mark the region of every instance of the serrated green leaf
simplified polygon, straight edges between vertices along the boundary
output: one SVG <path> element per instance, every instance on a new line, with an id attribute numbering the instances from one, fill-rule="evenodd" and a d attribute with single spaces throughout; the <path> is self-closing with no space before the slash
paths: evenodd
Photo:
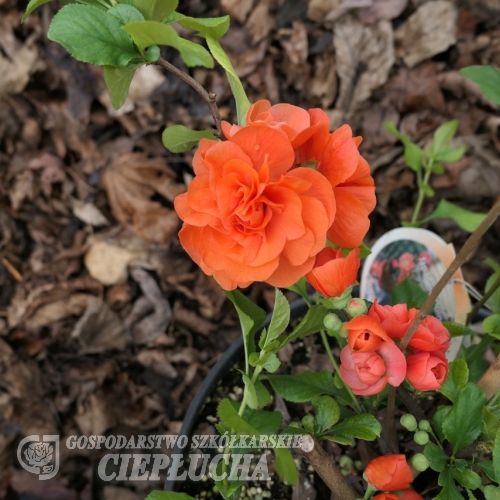
<path id="1" fill-rule="evenodd" d="M 346 418 L 345 420 L 331 428 L 329 434 L 355 438 L 370 441 L 374 440 L 381 435 L 382 427 L 380 423 L 373 415 L 365 414 L 361 414 Z"/>
<path id="2" fill-rule="evenodd" d="M 169 492 L 163 491 L 153 491 L 147 496 L 145 500 L 195 500 L 194 498 L 184 493 Z"/>
<path id="3" fill-rule="evenodd" d="M 214 68 L 214 62 L 209 52 L 202 46 L 182 38 L 178 34 L 171 26 L 155 21 L 133 21 L 123 26 L 122 29 L 131 36 L 133 40 L 142 52 L 148 47 L 155 45 L 165 45 L 170 46 L 178 50 L 184 63 L 188 66 L 203 66 L 209 68 Z"/>
<path id="4" fill-rule="evenodd" d="M 494 442 L 493 451 L 493 459 L 492 461 L 494 473 L 496 478 L 500 478 L 500 430 L 496 435 Z"/>
<path id="5" fill-rule="evenodd" d="M 461 75 L 479 85 L 480 90 L 485 97 L 495 104 L 500 105 L 500 70 L 491 66 L 470 66 L 459 71 Z"/>
<path id="6" fill-rule="evenodd" d="M 353 446 L 355 442 L 353 438 L 345 437 L 341 436 L 327 435 L 323 435 L 322 437 L 321 435 L 321 440 L 326 440 L 338 443 L 339 444 L 347 446 Z"/>
<path id="7" fill-rule="evenodd" d="M 338 403 L 332 398 L 328 396 L 315 397 L 311 402 L 315 409 L 316 413 L 314 421 L 315 434 L 321 434 L 337 423 L 340 417 L 340 409 Z"/>
<path id="8" fill-rule="evenodd" d="M 268 352 L 258 359 L 255 365 L 257 366 L 261 366 L 270 373 L 274 373 L 280 366 L 281 362 L 278 358 L 274 352 Z"/>
<path id="9" fill-rule="evenodd" d="M 288 301 L 282 292 L 277 287 L 275 290 L 275 302 L 271 321 L 268 330 L 267 338 L 266 342 L 270 342 L 280 336 L 289 324 L 290 318 L 290 306 Z"/>
<path id="10" fill-rule="evenodd" d="M 185 16 L 177 12 L 176 11 L 162 21 L 165 23 L 177 22 L 183 27 L 197 32 L 206 36 L 210 36 L 217 39 L 223 36 L 227 31 L 230 24 L 230 20 L 229 16 L 216 17 L 212 18 L 196 18 Z"/>
<path id="11" fill-rule="evenodd" d="M 494 313 L 500 313 L 500 289 L 499 287 L 487 301 L 487 304 L 491 309 Z M 495 283 L 498 278 L 499 278 L 500 274 L 500 270 L 496 270 L 488 279 L 485 288 L 485 293 L 487 293 Z"/>
<path id="12" fill-rule="evenodd" d="M 500 500 L 500 488 L 493 485 L 489 485 L 485 486 L 483 491 L 485 499 L 486 500 Z"/>
<path id="13" fill-rule="evenodd" d="M 481 431 L 482 421 L 482 409 L 486 402 L 486 397 L 482 389 L 473 383 L 468 383 L 459 393 L 452 408 L 444 419 L 442 427 L 445 438 L 453 445 L 453 453 L 455 453 L 473 442 L 479 435 Z"/>
<path id="14" fill-rule="evenodd" d="M 250 378 L 243 372 L 241 372 L 243 380 L 245 386 L 244 389 L 244 396 L 246 401 L 248 405 L 251 409 L 257 409 L 259 407 L 257 393 L 254 384 Z"/>
<path id="15" fill-rule="evenodd" d="M 284 481 L 291 485 L 295 485 L 298 480 L 298 476 L 297 467 L 293 458 L 289 450 L 285 448 L 276 448 L 273 450 L 275 457 L 275 463 L 276 471 L 283 482 Z"/>
<path id="16" fill-rule="evenodd" d="M 393 288 L 391 299 L 391 304 L 406 304 L 410 308 L 420 308 L 427 298 L 427 294 L 419 285 L 409 278 L 406 278 Z"/>
<path id="17" fill-rule="evenodd" d="M 246 409 L 244 413 L 245 420 L 259 433 L 265 435 L 277 434 L 283 422 L 283 415 L 277 411 L 267 411 Z"/>
<path id="18" fill-rule="evenodd" d="M 494 314 L 483 321 L 482 326 L 484 332 L 492 336 L 492 337 L 500 339 L 500 314 Z"/>
<path id="19" fill-rule="evenodd" d="M 458 120 L 454 119 L 447 122 L 438 127 L 434 133 L 433 143 L 432 143 L 429 154 L 432 158 L 436 158 L 437 155 L 443 151 L 443 150 L 449 143 L 454 136 L 457 130 L 458 124 Z"/>
<path id="20" fill-rule="evenodd" d="M 235 431 L 235 433 L 252 435 L 259 434 L 257 430 L 240 416 L 232 404 L 228 399 L 223 399 L 219 404 L 217 411 L 218 416 L 222 424 L 226 427 Z"/>
<path id="21" fill-rule="evenodd" d="M 104 79 L 110 95 L 112 106 L 117 110 L 125 103 L 130 85 L 136 70 L 141 64 L 133 64 L 125 67 L 104 66 L 103 69 Z"/>
<path id="22" fill-rule="evenodd" d="M 230 60 L 218 41 L 214 38 L 208 35 L 206 39 L 209 49 L 213 56 L 226 72 L 228 79 L 236 104 L 238 120 L 238 124 L 242 126 L 246 125 L 247 114 L 250 107 L 250 103 L 247 97 L 242 84 Z"/>
<path id="23" fill-rule="evenodd" d="M 444 199 L 442 199 L 432 214 L 420 221 L 420 225 L 437 218 L 450 218 L 456 222 L 461 229 L 472 233 L 480 224 L 486 215 L 486 214 L 474 212 L 464 209 Z"/>
<path id="24" fill-rule="evenodd" d="M 437 445 L 432 442 L 430 442 L 425 445 L 423 453 L 429 462 L 431 469 L 437 472 L 442 472 L 445 468 L 449 458 L 444 452 L 441 447 Z"/>
<path id="25" fill-rule="evenodd" d="M 433 500 L 464 500 L 464 497 L 460 493 L 457 487 L 453 478 L 453 474 L 451 469 L 448 465 L 445 470 L 440 473 L 438 481 L 438 484 L 443 487 L 440 493 Z"/>
<path id="26" fill-rule="evenodd" d="M 451 406 L 439 406 L 433 417 L 432 426 L 440 441 L 444 441 L 443 426 L 443 422 L 445 418 L 451 409 Z"/>
<path id="27" fill-rule="evenodd" d="M 493 442 L 497 434 L 500 429 L 500 419 L 490 411 L 487 407 L 483 407 L 482 414 L 483 419 L 482 426 L 481 439 L 488 442 Z"/>
<path id="28" fill-rule="evenodd" d="M 447 163 L 455 162 L 461 159 L 465 152 L 465 146 L 461 146 L 457 148 L 445 148 L 436 156 L 436 161 Z"/>
<path id="29" fill-rule="evenodd" d="M 442 323 L 448 331 L 451 337 L 455 337 L 469 335 L 475 335 L 478 334 L 470 328 L 464 325 L 458 323 L 447 321 L 443 321 Z"/>
<path id="30" fill-rule="evenodd" d="M 22 18 L 22 22 L 24 22 L 27 17 L 37 8 L 51 1 L 49 0 L 30 0 L 30 1 L 26 9 L 26 11 Z"/>
<path id="31" fill-rule="evenodd" d="M 474 490 L 479 488 L 482 484 L 481 478 L 478 474 L 471 470 L 466 468 L 465 470 L 459 472 L 457 469 L 452 469 L 453 477 L 462 487 Z"/>
<path id="32" fill-rule="evenodd" d="M 139 21 L 144 20 L 144 16 L 142 14 L 138 9 L 131 5 L 125 4 L 119 4 L 108 9 L 108 14 L 112 15 L 118 18 L 123 25 L 133 21 Z"/>
<path id="33" fill-rule="evenodd" d="M 466 385 L 469 379 L 469 369 L 465 360 L 461 358 L 458 358 L 449 364 L 449 372 L 447 378 L 439 390 L 444 395 L 454 403 L 457 397 L 457 396 Z"/>
<path id="34" fill-rule="evenodd" d="M 50 40 L 57 42 L 64 46 L 73 57 L 78 60 L 100 66 L 106 65 L 110 66 L 121 67 L 128 65 L 133 59 L 139 57 L 134 47 L 132 40 L 128 34 L 121 30 L 121 24 L 118 18 L 95 7 L 85 5 L 71 4 L 64 7 L 54 16 L 47 35 Z"/>
<path id="35" fill-rule="evenodd" d="M 318 304 L 309 308 L 309 309 L 303 318 L 290 334 L 280 341 L 280 346 L 283 346 L 288 343 L 299 338 L 302 338 L 324 329 L 324 324 L 323 322 L 325 317 L 329 311 L 323 306 Z"/>
<path id="36" fill-rule="evenodd" d="M 294 285 L 286 288 L 289 290 L 296 293 L 305 300 L 308 301 L 309 299 L 306 286 L 307 286 L 307 281 L 305 277 L 306 276 L 302 276 Z"/>
<path id="37" fill-rule="evenodd" d="M 493 466 L 493 461 L 489 460 L 490 461 L 479 462 L 475 464 L 478 468 L 482 470 L 490 480 L 497 482 Z"/>
<path id="38" fill-rule="evenodd" d="M 268 375 L 267 378 L 276 392 L 284 399 L 291 402 L 304 402 L 312 400 L 315 397 L 320 396 L 325 394 L 335 396 L 334 380 L 332 375 L 329 371 L 315 372 L 307 371 L 297 375 Z"/>
<path id="39" fill-rule="evenodd" d="M 194 131 L 182 125 L 175 125 L 165 129 L 162 135 L 162 139 L 164 146 L 172 152 L 177 153 L 186 151 L 195 147 L 202 138 L 205 138 L 218 141 L 211 130 L 199 131 Z"/>
<path id="40" fill-rule="evenodd" d="M 161 21 L 175 11 L 178 5 L 178 0 L 133 0 L 132 4 L 141 12 L 146 19 L 151 20 L 157 21 Z"/>
<path id="41" fill-rule="evenodd" d="M 258 408 L 261 408 L 266 406 L 271 403 L 272 399 L 271 395 L 265 386 L 261 381 L 257 379 L 254 384 L 257 396 L 258 402 Z"/>
<path id="42" fill-rule="evenodd" d="M 231 291 L 226 291 L 226 294 L 233 304 L 238 314 L 242 330 L 245 346 L 245 352 L 247 359 L 255 350 L 255 345 L 254 336 L 255 332 L 265 320 L 266 316 L 266 312 L 255 304 L 238 290 Z"/>

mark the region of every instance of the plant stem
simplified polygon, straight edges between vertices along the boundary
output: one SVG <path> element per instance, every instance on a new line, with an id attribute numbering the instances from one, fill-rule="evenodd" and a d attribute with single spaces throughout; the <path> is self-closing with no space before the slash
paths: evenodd
<path id="1" fill-rule="evenodd" d="M 328 356 L 336 372 L 339 373 L 339 366 L 334 356 L 328 341 L 327 333 L 322 329 L 320 332 L 323 343 Z M 355 409 L 361 414 L 363 410 L 358 400 L 351 390 L 349 386 L 348 386 L 342 381 L 353 402 Z"/>
<path id="2" fill-rule="evenodd" d="M 481 308 L 500 286 L 500 274 L 490 288 L 483 296 L 474 306 L 467 317 L 466 325 L 470 323 Z"/>
<path id="3" fill-rule="evenodd" d="M 434 304 L 439 295 L 457 270 L 465 261 L 469 255 L 477 246 L 480 240 L 486 232 L 497 219 L 500 215 L 500 197 L 498 197 L 495 203 L 481 223 L 471 235 L 443 275 L 434 287 L 410 325 L 399 345 L 400 348 L 403 352 L 416 331 Z M 394 415 L 396 390 L 389 390 L 388 403 L 387 418 L 388 424 L 394 421 Z M 394 436 L 395 434 L 394 425 L 392 427 Z"/>
<path id="4" fill-rule="evenodd" d="M 326 452 L 321 445 L 313 436 L 307 434 L 302 437 L 300 446 L 298 449 L 301 455 L 308 461 L 332 492 L 332 498 L 335 500 L 355 500 L 360 497 L 343 476 L 340 469 Z"/>
<path id="5" fill-rule="evenodd" d="M 224 136 L 221 129 L 221 117 L 216 102 L 216 94 L 207 91 L 202 85 L 189 75 L 176 67 L 164 59 L 160 57 L 155 64 L 170 72 L 186 83 L 196 91 L 206 102 L 214 119 L 215 127 L 214 135 L 224 141 Z"/>
<path id="6" fill-rule="evenodd" d="M 421 186 L 422 184 L 427 185 L 431 174 L 430 167 L 428 166 L 425 173 L 423 181 L 421 181 L 421 176 L 420 172 L 417 172 L 417 181 L 419 185 L 418 188 L 419 188 L 418 197 L 413 214 L 410 224 L 413 226 L 417 225 L 418 218 L 425 196 L 425 192 Z"/>

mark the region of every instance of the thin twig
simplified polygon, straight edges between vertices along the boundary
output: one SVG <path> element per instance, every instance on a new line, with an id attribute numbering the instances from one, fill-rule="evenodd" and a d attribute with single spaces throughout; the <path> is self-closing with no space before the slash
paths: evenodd
<path id="1" fill-rule="evenodd" d="M 403 403 L 411 414 L 416 417 L 417 420 L 424 420 L 426 417 L 424 413 L 421 409 L 419 405 L 417 404 L 412 396 L 402 385 L 397 388 L 397 394 L 400 398 Z"/>
<path id="2" fill-rule="evenodd" d="M 340 469 L 326 452 L 317 440 L 312 436 L 308 434 L 302 436 L 300 447 L 297 449 L 303 457 L 308 461 L 332 492 L 332 499 L 337 500 L 355 500 L 360 497 L 348 482 L 342 474 Z"/>
<path id="3" fill-rule="evenodd" d="M 214 135 L 223 141 L 224 137 L 221 128 L 221 117 L 216 102 L 216 93 L 208 92 L 202 85 L 189 75 L 162 58 L 159 58 L 156 64 L 166 70 L 170 72 L 186 83 L 191 87 L 204 99 L 208 106 L 214 120 L 215 126 Z"/>
<path id="4" fill-rule="evenodd" d="M 388 402 L 386 418 L 385 426 L 386 434 L 386 439 L 394 454 L 395 453 L 399 453 L 399 444 L 395 427 L 394 422 L 395 405 L 397 388 L 390 385 L 388 396 Z"/>
<path id="5" fill-rule="evenodd" d="M 469 324 L 481 308 L 500 286 L 500 274 L 487 292 L 483 296 L 474 306 L 468 315 L 466 323 Z"/>
<path id="6" fill-rule="evenodd" d="M 495 203 L 481 223 L 470 236 L 443 275 L 434 287 L 410 325 L 399 345 L 400 349 L 404 351 L 416 331 L 431 309 L 438 297 L 453 275 L 466 260 L 471 252 L 476 248 L 480 240 L 487 231 L 500 215 L 500 197 L 498 197 Z M 396 432 L 394 426 L 394 417 L 396 390 L 390 389 L 388 397 L 387 422 L 388 428 L 392 434 L 391 443 L 397 441 Z"/>

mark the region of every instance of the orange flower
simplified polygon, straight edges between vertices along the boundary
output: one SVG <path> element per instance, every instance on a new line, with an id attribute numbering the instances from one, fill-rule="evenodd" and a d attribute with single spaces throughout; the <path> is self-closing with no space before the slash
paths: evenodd
<path id="1" fill-rule="evenodd" d="M 284 103 L 271 106 L 271 103 L 267 100 L 260 100 L 251 106 L 247 115 L 247 125 L 256 125 L 267 126 L 280 131 L 285 134 L 290 141 L 293 148 L 295 148 L 301 145 L 313 135 L 320 127 L 322 123 L 311 123 L 311 109 L 309 112 L 299 107 Z M 228 139 L 232 137 L 241 127 L 237 125 L 232 125 L 224 121 L 221 128 Z M 329 128 L 329 123 L 328 116 L 325 114 L 328 126 Z"/>
<path id="2" fill-rule="evenodd" d="M 400 454 L 392 454 L 379 457 L 369 462 L 365 470 L 366 476 L 370 484 L 382 491 L 395 491 L 408 488 L 413 479 L 412 473 L 404 455 Z"/>
<path id="3" fill-rule="evenodd" d="M 376 495 L 372 500 L 423 500 L 422 496 L 413 490 L 407 489 L 398 494 L 390 493 L 384 493 Z"/>
<path id="4" fill-rule="evenodd" d="M 247 286 L 254 281 L 264 281 L 276 287 L 290 286 L 312 269 L 316 256 L 325 246 L 326 233 L 334 218 L 335 204 L 331 186 L 323 176 L 311 169 L 301 168 L 290 170 L 294 165 L 294 152 L 289 140 L 283 133 L 268 127 L 253 126 L 243 128 L 235 133 L 229 141 L 219 142 L 203 139 L 193 159 L 193 166 L 196 176 L 188 187 L 188 192 L 175 198 L 175 209 L 184 223 L 179 235 L 181 243 L 191 257 L 207 275 L 212 275 L 225 290 Z"/>
<path id="5" fill-rule="evenodd" d="M 416 389 L 421 391 L 436 390 L 440 389 L 448 374 L 448 361 L 441 351 L 433 352 L 421 352 L 408 356 L 407 361 L 407 378 L 414 387 Z"/>
<path id="6" fill-rule="evenodd" d="M 369 228 L 370 224 L 368 216 L 375 207 L 376 203 L 374 181 L 371 174 L 369 165 L 359 152 L 358 147 L 361 142 L 361 138 L 353 138 L 351 129 L 348 125 L 344 125 L 330 134 L 321 113 L 318 112 L 312 116 L 311 125 L 317 125 L 317 132 L 296 151 L 298 163 L 304 166 L 314 164 L 319 172 L 326 176 L 333 188 L 337 206 L 337 211 L 335 219 L 328 232 L 328 238 L 334 243 L 342 247 L 355 247 L 360 245 Z"/>
<path id="7" fill-rule="evenodd" d="M 351 349 L 363 352 L 375 351 L 380 345 L 382 341 L 386 341 L 390 343 L 395 343 L 387 334 L 378 321 L 366 315 L 362 315 L 354 318 L 345 324 L 348 332 L 348 343 Z"/>
<path id="8" fill-rule="evenodd" d="M 355 284 L 360 264 L 359 253 L 359 248 L 353 249 L 346 258 L 343 256 L 342 249 L 336 250 L 332 248 L 324 248 L 316 257 L 313 269 L 306 275 L 307 279 L 317 292 L 326 297 L 340 297 L 346 290 L 350 286 Z"/>

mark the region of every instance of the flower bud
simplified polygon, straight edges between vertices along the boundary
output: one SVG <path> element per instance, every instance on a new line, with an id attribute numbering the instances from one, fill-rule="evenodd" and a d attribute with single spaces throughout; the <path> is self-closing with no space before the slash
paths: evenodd
<path id="1" fill-rule="evenodd" d="M 414 436 L 414 440 L 417 444 L 424 445 L 428 443 L 429 441 L 429 435 L 427 432 L 423 431 L 417 431 Z"/>
<path id="2" fill-rule="evenodd" d="M 333 313 L 330 313 L 325 316 L 324 321 L 324 325 L 326 329 L 336 332 L 338 332 L 342 325 L 343 324 L 341 320 L 337 315 Z"/>
<path id="3" fill-rule="evenodd" d="M 339 330 L 339 335 L 344 338 L 347 338 L 349 333 L 347 328 L 346 328 L 345 324 L 342 324 Z"/>
<path id="4" fill-rule="evenodd" d="M 342 455 L 339 461 L 340 468 L 352 468 L 354 465 L 353 459 L 348 456 Z"/>
<path id="5" fill-rule="evenodd" d="M 146 58 L 148 62 L 153 63 L 157 62 L 160 57 L 160 48 L 156 45 L 152 45 L 154 46 L 151 46 L 147 49 Z"/>
<path id="6" fill-rule="evenodd" d="M 366 314 L 368 312 L 368 308 L 365 301 L 363 299 L 355 298 L 350 300 L 345 309 L 347 313 L 353 317 L 355 317 Z"/>
<path id="7" fill-rule="evenodd" d="M 414 416 L 410 414 L 406 414 L 401 417 L 400 422 L 403 427 L 412 432 L 417 430 L 417 422 Z"/>
<path id="8" fill-rule="evenodd" d="M 421 453 L 417 453 L 412 457 L 410 461 L 414 469 L 420 472 L 422 472 L 426 470 L 429 466 L 429 462 L 427 458 L 422 454 Z"/>
<path id="9" fill-rule="evenodd" d="M 348 304 L 352 298 L 351 294 L 352 290 L 352 286 L 349 286 L 344 292 L 341 296 L 329 299 L 334 309 L 344 309 Z"/>
<path id="10" fill-rule="evenodd" d="M 314 431 L 314 417 L 309 415 L 303 417 L 302 422 L 303 425 L 305 430 L 310 433 L 313 433 Z"/>
<path id="11" fill-rule="evenodd" d="M 421 420 L 419 423 L 419 430 L 428 432 L 431 431 L 431 426 L 428 420 Z"/>

